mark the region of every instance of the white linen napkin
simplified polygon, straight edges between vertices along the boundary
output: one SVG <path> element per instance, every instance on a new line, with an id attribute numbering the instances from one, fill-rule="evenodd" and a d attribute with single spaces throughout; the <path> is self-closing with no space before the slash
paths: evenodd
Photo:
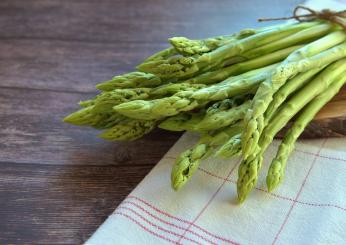
<path id="1" fill-rule="evenodd" d="M 85 244 L 90 245 L 155 244 L 341 244 L 346 244 L 346 139 L 301 140 L 296 144 L 296 149 L 290 157 L 284 182 L 274 193 L 267 193 L 265 185 L 265 176 L 268 165 L 263 165 L 263 170 L 257 185 L 243 205 L 238 205 L 236 199 L 236 189 L 237 169 L 240 159 L 226 160 L 211 158 L 202 162 L 198 170 L 188 184 L 178 192 L 173 191 L 170 185 L 170 178 L 171 168 L 175 158 L 181 152 L 194 144 L 197 139 L 193 134 L 186 133 L 181 138 L 145 178 L 117 208 Z M 329 8 L 342 9 L 346 7 L 346 0 L 313 0 L 306 4 L 314 8 Z M 279 141 L 275 141 L 266 153 L 265 162 L 269 164 L 276 151 Z"/>

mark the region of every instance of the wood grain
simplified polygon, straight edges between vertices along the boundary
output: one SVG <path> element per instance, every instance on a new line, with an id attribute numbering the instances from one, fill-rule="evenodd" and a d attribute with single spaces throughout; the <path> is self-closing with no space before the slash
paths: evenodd
<path id="1" fill-rule="evenodd" d="M 71 41 L 23 39 L 3 40 L 0 37 L 0 75 L 1 87 L 12 87 L 59 91 L 67 92 L 96 93 L 95 85 L 99 82 L 110 79 L 114 75 L 125 73 L 133 69 L 140 61 L 154 52 L 167 46 L 167 44 L 139 43 L 95 43 Z"/>
<path id="2" fill-rule="evenodd" d="M 0 244 L 55 244 L 82 244 L 96 229 L 103 221 L 138 183 L 153 166 L 137 166 L 129 168 L 128 166 L 77 166 L 26 164 L 17 164 L 2 162 L 0 166 L 0 195 L 1 199 L 0 210 Z"/>

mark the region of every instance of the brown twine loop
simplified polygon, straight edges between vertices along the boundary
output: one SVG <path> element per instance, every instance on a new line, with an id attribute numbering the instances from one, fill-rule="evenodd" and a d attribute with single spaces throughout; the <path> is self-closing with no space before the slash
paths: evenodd
<path id="1" fill-rule="evenodd" d="M 321 19 L 326 20 L 332 22 L 341 26 L 346 30 L 346 23 L 344 19 L 342 19 L 346 17 L 346 10 L 338 11 L 333 11 L 328 9 L 324 9 L 320 11 L 317 11 L 305 6 L 299 5 L 294 9 L 293 14 L 294 15 L 289 17 L 273 18 L 261 18 L 257 20 L 260 22 L 266 21 L 287 20 L 294 19 L 300 22 L 313 21 L 311 20 Z M 309 13 L 306 14 L 298 14 L 298 10 L 303 10 Z"/>

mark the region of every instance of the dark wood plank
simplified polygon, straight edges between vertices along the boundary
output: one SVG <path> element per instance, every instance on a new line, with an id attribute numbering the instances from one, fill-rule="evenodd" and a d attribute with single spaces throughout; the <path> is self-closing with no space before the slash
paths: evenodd
<path id="1" fill-rule="evenodd" d="M 98 82 L 110 79 L 112 76 L 127 72 L 131 70 L 142 60 L 157 50 L 164 49 L 167 45 L 147 43 L 88 43 L 72 42 L 49 40 L 0 40 L 0 87 L 14 87 L 32 89 L 46 89 L 58 91 L 96 92 L 95 86 Z"/>
<path id="2" fill-rule="evenodd" d="M 132 142 L 109 142 L 95 137 L 99 131 L 91 129 L 78 127 L 66 124 L 61 121 L 63 117 L 77 108 L 76 103 L 81 99 L 87 99 L 87 95 L 68 93 L 29 90 L 7 89 L 0 89 L 0 161 L 7 161 L 24 163 L 59 164 L 79 164 L 106 165 L 113 164 L 128 165 L 155 164 L 177 139 L 180 134 L 166 132 L 162 130 L 157 130 L 139 140 Z"/>
<path id="3" fill-rule="evenodd" d="M 29 164 L 0 163 L 0 195 L 1 199 L 0 206 L 0 244 L 33 244 L 37 245 L 60 244 L 82 244 L 106 218 L 125 197 L 138 183 L 152 167 L 150 166 L 124 167 L 114 166 L 60 166 Z"/>
<path id="4" fill-rule="evenodd" d="M 167 46 L 166 39 L 171 36 L 182 35 L 194 38 L 199 38 L 231 33 L 240 29 L 263 25 L 256 22 L 257 18 L 263 16 L 285 15 L 289 13 L 297 1 L 278 1 L 268 0 L 262 1 L 253 9 L 254 1 L 234 1 L 222 0 L 211 2 L 206 0 L 196 1 L 176 1 L 164 0 L 158 1 L 152 0 L 143 2 L 139 0 L 129 2 L 125 1 L 73 1 L 35 0 L 28 1 L 18 0 L 4 1 L 0 2 L 0 79 L 0 87 L 4 86 L 88 92 L 95 91 L 94 87 L 97 82 L 108 79 L 114 75 L 130 71 L 147 56 Z"/>
<path id="5" fill-rule="evenodd" d="M 107 43 L 124 42 L 164 42 L 169 36 L 181 35 L 199 38 L 215 35 L 225 34 L 238 29 L 252 27 L 258 25 L 257 18 L 265 16 L 278 16 L 290 14 L 294 6 L 301 2 L 297 0 L 286 1 L 276 0 L 256 0 L 248 1 L 226 0 L 211 1 L 207 0 L 176 1 L 166 0 L 133 0 L 129 1 L 123 0 L 39 0 L 1 0 L 0 5 L 0 27 L 1 31 L 0 38 L 23 38 L 70 40 Z"/>

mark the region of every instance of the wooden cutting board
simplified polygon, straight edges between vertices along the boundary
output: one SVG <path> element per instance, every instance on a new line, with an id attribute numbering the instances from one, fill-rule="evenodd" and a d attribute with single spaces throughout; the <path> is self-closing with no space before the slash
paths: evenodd
<path id="1" fill-rule="evenodd" d="M 346 137 L 346 86 L 344 86 L 342 90 L 317 114 L 315 118 L 304 131 L 300 138 L 312 138 L 335 137 Z M 278 138 L 283 137 L 284 133 L 290 125 L 288 125 L 285 129 L 278 134 Z"/>

